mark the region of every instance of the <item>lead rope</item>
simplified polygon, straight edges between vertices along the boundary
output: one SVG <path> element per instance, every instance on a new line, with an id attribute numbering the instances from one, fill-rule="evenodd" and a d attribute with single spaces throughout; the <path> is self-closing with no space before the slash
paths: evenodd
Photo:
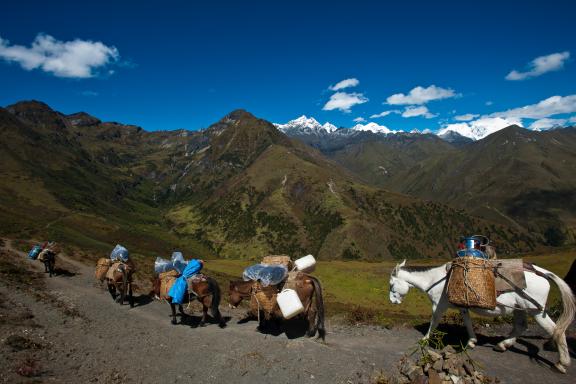
<path id="1" fill-rule="evenodd" d="M 260 303 L 258 299 L 256 293 L 256 289 L 254 284 L 252 287 L 252 294 L 255 299 L 257 303 L 257 314 L 258 324 L 260 327 Z"/>

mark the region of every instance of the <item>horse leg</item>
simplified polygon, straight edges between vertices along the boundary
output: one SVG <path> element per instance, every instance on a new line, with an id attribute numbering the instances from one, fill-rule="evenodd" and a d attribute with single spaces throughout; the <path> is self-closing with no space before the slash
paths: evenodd
<path id="1" fill-rule="evenodd" d="M 199 324 L 200 327 L 204 327 L 206 324 L 208 309 L 208 307 L 204 301 L 202 301 L 203 308 L 202 310 L 203 312 L 201 320 Z"/>
<path id="2" fill-rule="evenodd" d="M 183 317 L 187 316 L 187 315 L 184 310 L 181 304 L 179 304 L 178 307 L 178 311 L 181 315 Z"/>
<path id="3" fill-rule="evenodd" d="M 129 297 L 128 296 L 129 302 L 129 304 L 132 309 L 134 306 L 134 301 L 133 292 L 132 283 L 129 283 L 129 289 L 128 293 Z"/>
<path id="4" fill-rule="evenodd" d="M 559 355 L 559 361 L 554 365 L 561 373 L 566 373 L 566 369 L 570 364 L 570 357 L 565 334 L 563 334 L 553 341 L 557 344 Z M 549 315 L 543 312 L 534 315 L 534 318 L 539 325 L 547 332 L 549 336 L 553 336 L 556 326 L 555 322 L 551 319 Z"/>
<path id="5" fill-rule="evenodd" d="M 504 352 L 510 347 L 515 344 L 517 337 L 522 335 L 522 334 L 527 328 L 527 319 L 526 312 L 521 310 L 514 310 L 513 314 L 514 316 L 514 324 L 513 328 L 511 332 L 507 338 L 496 345 L 494 349 L 498 351 Z"/>
<path id="6" fill-rule="evenodd" d="M 443 296 L 439 301 L 439 303 L 435 305 L 433 303 L 433 309 L 432 307 L 433 312 L 428 331 L 422 339 L 423 340 L 428 340 L 431 334 L 436 328 L 441 320 L 443 315 L 447 308 L 447 301 Z"/>
<path id="7" fill-rule="evenodd" d="M 49 276 L 52 277 L 54 273 L 55 259 L 51 259 L 50 261 L 49 259 L 49 274 L 50 272 Z"/>
<path id="8" fill-rule="evenodd" d="M 107 286 L 108 286 L 108 290 L 111 295 L 114 301 L 116 298 L 116 289 L 115 284 L 108 283 Z"/>
<path id="9" fill-rule="evenodd" d="M 176 316 L 176 310 L 175 303 L 174 305 L 171 301 L 169 304 L 170 304 L 172 316 L 172 321 L 170 322 L 174 325 L 178 324 L 177 323 Z M 181 305 L 178 306 L 181 308 Z"/>
<path id="10" fill-rule="evenodd" d="M 477 342 L 477 338 L 473 328 L 472 322 L 469 313 L 470 312 L 466 309 L 461 309 L 460 312 L 463 318 L 463 321 L 466 327 L 468 336 L 469 338 L 467 344 L 468 348 L 473 348 L 475 347 Z"/>

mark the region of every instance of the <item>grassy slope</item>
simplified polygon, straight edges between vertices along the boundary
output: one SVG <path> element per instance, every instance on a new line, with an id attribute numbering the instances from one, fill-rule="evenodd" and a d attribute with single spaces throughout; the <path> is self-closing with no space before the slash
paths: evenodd
<path id="1" fill-rule="evenodd" d="M 314 273 L 321 281 L 324 288 L 328 311 L 331 315 L 342 311 L 349 313 L 357 306 L 374 320 L 384 322 L 404 319 L 417 322 L 427 320 L 431 313 L 431 307 L 427 297 L 421 292 L 414 289 L 410 291 L 402 305 L 394 305 L 390 303 L 388 296 L 390 274 L 395 262 L 377 262 L 379 263 L 332 261 L 328 262 L 320 261 Z M 576 250 L 557 250 L 552 253 L 528 254 L 523 256 L 524 259 L 564 277 L 576 257 Z M 227 275 L 240 277 L 245 267 L 251 265 L 249 261 L 233 260 L 210 260 L 206 267 L 207 271 L 213 271 Z M 416 260 L 410 262 L 411 265 L 441 265 L 439 260 Z M 552 294 L 549 305 L 553 303 L 559 299 L 559 294 L 553 284 Z"/>

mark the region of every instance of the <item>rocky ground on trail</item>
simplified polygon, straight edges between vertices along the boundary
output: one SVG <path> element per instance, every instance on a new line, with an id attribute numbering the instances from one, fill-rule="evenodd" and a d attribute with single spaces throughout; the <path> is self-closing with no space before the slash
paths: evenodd
<path id="1" fill-rule="evenodd" d="M 14 250 L 10 241 L 4 241 L 0 252 L 0 383 L 228 383 L 371 383 L 384 380 L 387 373 L 396 369 L 404 354 L 415 350 L 423 329 L 341 325 L 328 320 L 326 342 L 290 334 L 263 334 L 256 332 L 256 322 L 238 323 L 245 312 L 228 308 L 225 298 L 221 310 L 227 321 L 227 328 L 221 329 L 215 324 L 199 327 L 199 308 L 182 324 L 171 326 L 168 306 L 138 292 L 135 308 L 114 303 L 108 293 L 93 280 L 94 268 L 62 255 L 57 260 L 58 274 L 52 278 L 43 273 L 43 264 L 27 259 L 24 253 Z M 492 348 L 510 329 L 509 325 L 486 327 L 478 324 L 479 346 L 468 353 L 487 375 L 499 378 L 502 383 L 572 383 L 576 381 L 576 368 L 572 365 L 565 376 L 556 372 L 550 367 L 557 359 L 557 353 L 543 348 L 545 341 L 540 330 L 532 326 L 515 347 L 504 353 L 493 352 Z M 466 338 L 462 327 L 452 326 L 441 328 L 449 333 L 445 343 L 456 343 Z M 573 327 L 568 338 L 573 352 L 575 344 L 575 333 Z"/>

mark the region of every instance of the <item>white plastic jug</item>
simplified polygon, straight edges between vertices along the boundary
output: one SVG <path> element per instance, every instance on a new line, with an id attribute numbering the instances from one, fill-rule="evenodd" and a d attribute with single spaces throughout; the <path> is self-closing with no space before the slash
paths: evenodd
<path id="1" fill-rule="evenodd" d="M 304 308 L 302 303 L 299 298 L 295 290 L 291 289 L 285 289 L 277 295 L 277 302 L 282 314 L 285 319 L 289 319 L 303 312 Z"/>
<path id="2" fill-rule="evenodd" d="M 310 254 L 308 255 L 298 259 L 294 262 L 295 265 L 297 270 L 303 272 L 311 272 L 315 269 L 316 261 L 314 257 Z"/>

